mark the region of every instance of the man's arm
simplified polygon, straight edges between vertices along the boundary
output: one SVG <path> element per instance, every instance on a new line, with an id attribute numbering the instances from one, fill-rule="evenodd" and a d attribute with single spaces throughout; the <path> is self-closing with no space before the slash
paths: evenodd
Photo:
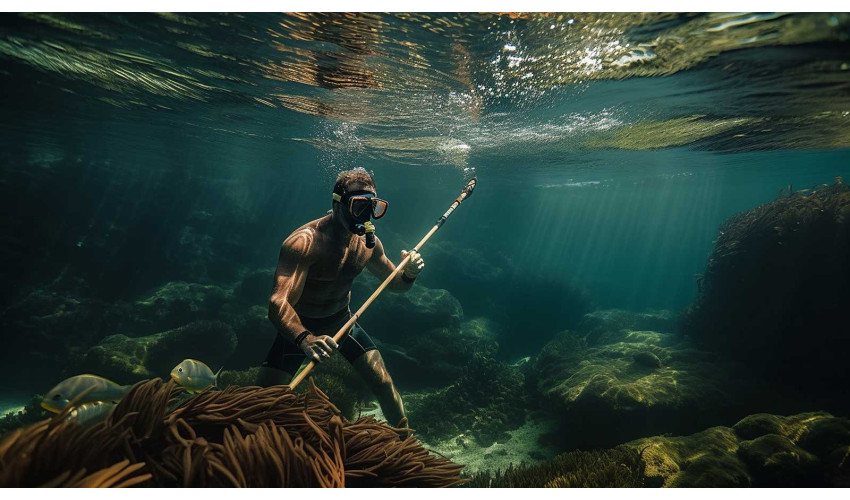
<path id="1" fill-rule="evenodd" d="M 270 299 L 268 316 L 270 320 L 279 331 L 288 336 L 294 341 L 305 330 L 294 308 L 301 296 L 311 262 L 310 253 L 313 243 L 313 235 L 310 229 L 303 228 L 290 235 L 282 244 L 274 279 L 274 288 Z"/>
<path id="2" fill-rule="evenodd" d="M 372 255 L 366 266 L 371 273 L 382 281 L 386 279 L 394 270 L 395 266 L 388 258 L 385 254 L 382 242 L 376 236 L 376 245 L 373 250 Z M 388 290 L 399 293 L 403 293 L 409 290 L 412 286 L 415 279 L 409 279 L 404 276 L 404 272 L 399 272 L 387 286 Z"/>

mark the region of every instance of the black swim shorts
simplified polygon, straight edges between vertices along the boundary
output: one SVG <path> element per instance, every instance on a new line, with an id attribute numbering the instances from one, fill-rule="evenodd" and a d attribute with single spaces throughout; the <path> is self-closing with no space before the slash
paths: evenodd
<path id="1" fill-rule="evenodd" d="M 293 376 L 307 356 L 302 350 L 294 344 L 293 339 L 278 332 L 275 340 L 262 366 L 276 368 Z M 355 323 L 339 343 L 339 352 L 351 363 L 368 351 L 375 350 L 376 346 L 372 340 L 359 324 Z M 300 318 L 304 327 L 315 335 L 334 335 L 351 317 L 351 311 L 347 308 L 326 318 Z"/>

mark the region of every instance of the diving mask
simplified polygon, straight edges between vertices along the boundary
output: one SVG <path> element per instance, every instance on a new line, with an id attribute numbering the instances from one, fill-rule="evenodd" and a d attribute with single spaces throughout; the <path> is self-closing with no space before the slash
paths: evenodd
<path id="1" fill-rule="evenodd" d="M 380 218 L 385 214 L 388 207 L 388 202 L 382 199 L 376 197 L 368 191 L 363 192 L 345 193 L 341 195 L 337 193 L 333 193 L 333 200 L 341 203 L 348 208 L 349 212 L 356 222 L 362 224 L 366 222 L 371 218 L 376 220 Z"/>

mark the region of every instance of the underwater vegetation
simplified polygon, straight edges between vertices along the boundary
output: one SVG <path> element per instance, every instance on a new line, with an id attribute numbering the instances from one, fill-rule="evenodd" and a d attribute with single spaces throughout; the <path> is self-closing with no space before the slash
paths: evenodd
<path id="1" fill-rule="evenodd" d="M 462 466 L 430 454 L 404 429 L 395 429 L 368 417 L 352 422 L 341 416 L 339 411 L 312 382 L 306 393 L 294 394 L 285 386 L 267 388 L 249 387 L 229 387 L 222 391 L 209 391 L 188 399 L 172 409 L 174 399 L 181 390 L 173 383 L 155 379 L 136 384 L 103 422 L 86 427 L 68 419 L 69 408 L 54 417 L 12 432 L 0 444 L 0 487 L 59 486 L 122 486 L 197 487 L 247 486 L 264 487 L 301 486 L 305 487 L 454 486 L 468 481 L 460 477 Z"/>
<path id="2" fill-rule="evenodd" d="M 672 487 L 785 487 L 850 486 L 850 420 L 833 416 L 825 411 L 792 415 L 787 417 L 762 413 L 748 416 L 731 427 L 714 427 L 689 436 L 676 437 L 656 436 L 630 442 L 623 445 L 639 452 L 646 463 L 646 485 Z"/>
<path id="3" fill-rule="evenodd" d="M 563 430 L 557 437 L 564 449 L 612 446 L 638 437 L 668 432 L 689 433 L 729 419 L 733 421 L 746 411 L 761 386 L 747 374 L 744 365 L 730 361 L 715 353 L 696 348 L 693 342 L 671 331 L 675 323 L 667 312 L 652 313 L 634 313 L 618 310 L 602 310 L 586 315 L 578 330 L 561 332 L 542 349 L 529 365 L 528 377 L 535 387 L 542 407 L 549 412 Z M 631 330 L 642 327 L 650 327 L 668 331 Z"/>
<path id="4" fill-rule="evenodd" d="M 512 466 L 503 471 L 479 473 L 473 476 L 467 486 L 481 488 L 505 488 L 509 487 L 528 488 L 553 487 L 557 488 L 600 487 L 622 487 L 631 488 L 644 486 L 644 473 L 645 465 L 638 451 L 625 447 L 618 447 L 610 450 L 575 451 L 562 454 L 543 464 L 531 466 L 526 465 Z"/>
<path id="5" fill-rule="evenodd" d="M 800 192 L 791 192 L 773 201 L 729 218 L 722 226 L 700 282 L 698 300 L 685 316 L 682 332 L 703 346 L 746 361 L 755 368 L 794 386 L 816 387 L 825 392 L 830 388 L 846 387 L 846 362 L 850 349 L 850 338 L 847 334 L 846 313 L 850 308 L 850 188 L 837 177 L 834 184 Z"/>
<path id="6" fill-rule="evenodd" d="M 519 369 L 478 353 L 468 364 L 459 380 L 448 387 L 427 395 L 420 400 L 411 401 L 408 410 L 413 428 L 432 439 L 438 439 L 468 433 L 482 446 L 489 446 L 496 441 L 505 441 L 508 437 L 506 432 L 522 425 L 525 420 L 527 404 L 523 375 Z"/>

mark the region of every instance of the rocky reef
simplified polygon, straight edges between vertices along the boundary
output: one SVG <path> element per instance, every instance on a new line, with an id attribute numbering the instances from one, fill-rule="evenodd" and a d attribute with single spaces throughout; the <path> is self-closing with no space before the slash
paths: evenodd
<path id="1" fill-rule="evenodd" d="M 646 486 L 685 487 L 820 487 L 825 486 L 850 487 L 850 420 L 833 416 L 825 412 L 813 412 L 784 417 L 770 414 L 756 414 L 746 417 L 731 427 L 714 427 L 689 436 L 676 437 L 656 436 L 630 442 L 623 445 L 639 452 L 646 465 Z"/>
<path id="2" fill-rule="evenodd" d="M 699 292 L 698 300 L 683 319 L 683 332 L 702 346 L 742 360 L 773 378 L 779 378 L 783 384 L 803 388 L 809 393 L 814 388 L 828 396 L 835 390 L 846 387 L 846 360 L 850 350 L 850 338 L 847 334 L 846 312 L 850 307 L 850 188 L 838 178 L 835 184 L 802 191 L 785 193 L 779 199 L 731 217 L 722 225 L 704 273 L 698 280 Z"/>
<path id="3" fill-rule="evenodd" d="M 530 365 L 530 372 L 543 406 L 561 422 L 565 449 L 611 446 L 637 437 L 667 432 L 686 433 L 737 417 L 756 392 L 757 384 L 748 375 L 744 366 L 717 354 L 697 349 L 693 343 L 673 333 L 633 330 L 627 327 L 652 326 L 671 330 L 675 323 L 668 312 L 659 315 L 631 313 L 624 311 L 598 311 L 586 316 L 582 323 L 587 330 L 562 332 L 545 346 Z"/>

